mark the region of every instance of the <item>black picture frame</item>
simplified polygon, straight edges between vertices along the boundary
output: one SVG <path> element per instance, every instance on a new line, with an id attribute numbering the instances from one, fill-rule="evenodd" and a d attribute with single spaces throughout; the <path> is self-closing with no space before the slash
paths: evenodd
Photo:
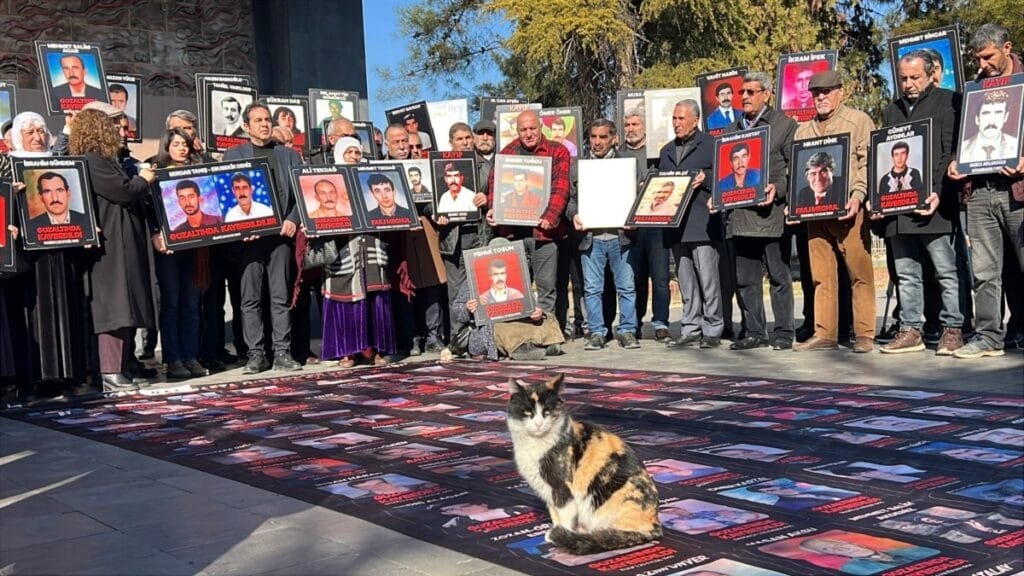
<path id="1" fill-rule="evenodd" d="M 247 237 L 272 235 L 280 232 L 284 218 L 278 205 L 274 182 L 268 160 L 252 158 L 243 160 L 158 169 L 156 182 L 153 187 L 153 201 L 166 245 L 169 249 L 181 250 L 237 241 Z M 248 214 L 238 206 L 238 199 L 233 190 L 233 181 L 238 173 L 248 179 L 250 208 Z M 197 191 L 199 216 L 192 215 L 197 222 L 191 223 L 179 197 L 179 188 Z M 190 181 L 192 186 L 181 184 Z"/>
<path id="2" fill-rule="evenodd" d="M 715 138 L 714 181 L 712 185 L 712 206 L 717 210 L 737 209 L 755 206 L 765 201 L 770 167 L 768 162 L 770 141 L 770 126 L 762 127 L 728 134 Z M 741 186 L 738 182 L 736 161 L 743 167 L 742 148 L 746 149 L 746 163 L 742 172 L 743 182 Z"/>
<path id="3" fill-rule="evenodd" d="M 35 44 L 41 82 L 49 114 L 61 114 L 80 111 L 88 102 L 95 101 L 109 102 L 100 45 L 84 42 L 53 42 L 37 40 Z M 84 85 L 82 95 L 75 96 L 69 82 L 71 78 L 82 80 Z M 72 57 L 78 57 L 79 66 L 69 66 L 65 73 L 62 61 Z M 83 75 L 80 79 L 74 70 Z"/>
<path id="4" fill-rule="evenodd" d="M 1006 77 L 989 78 L 966 83 L 960 122 L 959 141 L 956 146 L 957 171 L 966 175 L 997 173 L 1004 167 L 1016 168 L 1021 156 L 1024 137 L 1024 72 Z M 997 135 L 993 138 L 986 135 L 984 128 L 991 127 L 1001 122 Z M 993 146 L 990 157 L 985 153 L 986 141 Z"/>
<path id="5" fill-rule="evenodd" d="M 539 114 L 541 125 L 541 131 L 548 140 L 557 142 L 563 145 L 570 153 L 571 158 L 585 157 L 585 145 L 582 127 L 582 107 L 574 107 L 543 108 Z M 563 130 L 557 129 L 560 124 Z"/>
<path id="6" fill-rule="evenodd" d="M 4 124 L 12 120 L 18 114 L 17 99 L 17 88 L 15 84 L 7 81 L 0 81 L 0 125 Z M 10 152 L 1 138 L 0 141 L 0 153 Z"/>
<path id="7" fill-rule="evenodd" d="M 259 100 L 256 89 L 248 86 L 215 82 L 205 82 L 205 124 L 208 128 L 206 139 L 207 148 L 212 151 L 223 152 L 230 148 L 249 142 L 249 137 L 244 128 L 243 110 L 250 104 Z"/>
<path id="8" fill-rule="evenodd" d="M 426 101 L 420 101 L 395 108 L 386 110 L 385 115 L 389 125 L 396 124 L 406 126 L 407 133 L 413 124 L 417 125 L 423 151 L 432 151 L 437 149 L 437 140 L 430 116 Z M 425 135 L 427 139 L 423 140 Z"/>
<path id="9" fill-rule="evenodd" d="M 361 197 L 359 203 L 363 211 L 360 217 L 367 231 L 378 231 L 406 230 L 419 227 L 421 224 L 402 165 L 397 162 L 350 166 L 352 183 L 360 191 Z M 393 192 L 394 214 L 388 215 L 381 208 L 374 194 L 374 187 L 386 186 L 389 181 Z"/>
<path id="10" fill-rule="evenodd" d="M 478 305 L 474 314 L 475 322 L 479 325 L 510 321 L 530 316 L 535 308 L 530 272 L 523 241 L 506 242 L 464 251 L 466 278 L 469 284 L 470 298 L 476 300 Z M 500 281 L 506 285 L 505 290 L 494 291 L 495 284 Z M 507 299 L 498 301 L 502 297 Z"/>
<path id="11" fill-rule="evenodd" d="M 679 226 L 693 196 L 693 181 L 699 171 L 652 171 L 646 176 L 625 223 L 627 227 L 646 228 L 675 227 Z M 672 185 L 665 199 L 655 204 L 656 197 L 661 195 L 667 189 L 668 183 Z"/>
<path id="12" fill-rule="evenodd" d="M 310 146 L 309 141 L 309 109 L 307 97 L 298 96 L 282 96 L 266 95 L 262 99 L 269 109 L 273 127 L 281 125 L 286 125 L 290 122 L 294 123 L 292 148 L 301 156 L 309 155 Z M 287 119 L 290 111 L 293 120 Z"/>
<path id="13" fill-rule="evenodd" d="M 825 137 L 795 141 L 792 148 L 790 182 L 788 201 L 788 221 L 795 222 L 834 219 L 847 215 L 846 205 L 848 200 L 849 180 L 850 134 L 841 134 Z M 832 168 L 827 179 L 829 183 L 820 200 L 816 199 L 818 195 L 811 185 L 815 173 L 825 170 L 830 161 Z M 825 162 L 823 166 L 810 166 L 812 158 Z M 823 175 L 815 186 L 820 186 L 826 179 Z"/>
<path id="14" fill-rule="evenodd" d="M 361 207 L 362 196 L 354 187 L 349 167 L 337 165 L 327 166 L 298 166 L 291 169 L 292 188 L 295 192 L 300 220 L 309 236 L 323 236 L 351 234 L 367 229 L 361 220 L 361 215 L 365 214 L 365 208 Z M 334 202 L 334 208 L 323 205 L 329 202 Z M 333 188 L 333 197 L 326 196 Z"/>
<path id="15" fill-rule="evenodd" d="M 473 198 L 479 190 L 479 185 L 476 179 L 476 158 L 474 152 L 454 151 L 432 152 L 430 156 L 433 189 L 432 200 L 433 212 L 435 217 L 444 216 L 451 222 L 467 222 L 480 220 L 481 212 L 473 203 Z M 453 201 L 447 182 L 447 175 L 449 166 L 455 168 L 462 177 L 461 189 L 457 198 Z"/>
<path id="16" fill-rule="evenodd" d="M 809 121 L 816 113 L 809 90 L 806 86 L 814 74 L 836 69 L 839 53 L 835 50 L 820 50 L 807 52 L 784 54 L 780 56 L 776 76 L 776 101 L 778 109 L 798 122 Z"/>
<path id="17" fill-rule="evenodd" d="M 869 197 L 871 214 L 888 215 L 910 212 L 928 207 L 926 200 L 932 191 L 931 118 L 880 129 L 872 132 L 869 165 Z M 902 175 L 893 173 L 892 168 L 899 156 L 906 164 L 906 169 Z"/>
<path id="18" fill-rule="evenodd" d="M 895 89 L 898 96 L 902 97 L 902 87 L 899 81 L 899 61 L 906 54 L 915 50 L 927 50 L 938 64 L 936 75 L 940 77 L 936 86 L 960 93 L 964 86 L 964 75 L 962 65 L 960 36 L 958 25 L 953 25 L 895 37 L 889 41 L 890 60 Z"/>
<path id="19" fill-rule="evenodd" d="M 702 129 L 711 136 L 718 136 L 722 134 L 743 115 L 740 91 L 742 87 L 744 75 L 748 72 L 747 67 L 736 67 L 723 70 L 696 75 L 695 78 L 702 97 Z M 720 96 L 722 100 L 728 99 L 733 121 L 729 123 L 727 117 L 722 111 Z M 731 90 L 731 94 L 721 94 L 726 86 Z"/>
<path id="20" fill-rule="evenodd" d="M 96 230 L 97 226 L 93 196 L 88 175 L 86 157 L 62 157 L 30 158 L 14 158 L 14 169 L 17 181 L 25 184 L 25 189 L 18 206 L 21 225 L 21 236 L 24 248 L 30 251 L 101 245 L 100 237 Z M 69 220 L 66 224 L 50 224 L 54 212 L 47 206 L 60 206 Z M 39 187 L 53 191 L 44 193 Z M 50 200 L 43 199 L 44 194 L 50 196 Z"/>
<path id="21" fill-rule="evenodd" d="M 209 125 L 206 120 L 207 116 L 206 103 L 206 84 L 210 82 L 251 87 L 255 86 L 255 82 L 252 76 L 246 75 L 223 73 L 195 73 L 195 84 L 197 107 L 196 109 L 200 124 L 197 128 L 199 134 L 206 135 L 210 130 Z"/>
<path id="22" fill-rule="evenodd" d="M 131 74 L 106 74 L 109 102 L 116 108 L 122 109 L 128 120 L 128 128 L 126 132 L 126 140 L 130 143 L 141 143 L 143 139 L 143 133 L 144 99 L 142 85 L 142 76 Z M 123 108 L 119 103 L 119 88 L 123 88 L 126 93 L 126 100 Z"/>

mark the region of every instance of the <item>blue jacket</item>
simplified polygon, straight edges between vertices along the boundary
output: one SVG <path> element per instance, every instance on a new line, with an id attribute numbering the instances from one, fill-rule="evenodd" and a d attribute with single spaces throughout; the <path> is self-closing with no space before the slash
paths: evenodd
<path id="1" fill-rule="evenodd" d="M 709 130 L 712 130 L 722 128 L 728 128 L 731 124 L 735 122 L 743 115 L 743 111 L 739 109 L 733 108 L 733 120 L 730 122 L 723 113 L 720 107 L 716 107 L 713 113 L 707 116 L 707 126 Z"/>
<path id="2" fill-rule="evenodd" d="M 761 178 L 760 171 L 756 169 L 748 169 L 746 175 L 744 182 L 744 187 L 752 186 L 756 186 L 760 184 Z M 724 191 L 727 190 L 731 190 L 738 187 L 733 173 L 731 173 L 719 181 L 719 189 Z"/>

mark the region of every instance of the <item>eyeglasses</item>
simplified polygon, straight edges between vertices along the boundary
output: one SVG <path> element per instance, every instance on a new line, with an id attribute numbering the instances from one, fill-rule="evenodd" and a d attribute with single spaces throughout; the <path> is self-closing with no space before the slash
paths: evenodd
<path id="1" fill-rule="evenodd" d="M 752 89 L 742 89 L 738 92 L 742 95 L 753 95 L 762 92 L 763 92 L 767 89 L 750 90 Z"/>
<path id="2" fill-rule="evenodd" d="M 422 150 L 424 146 L 420 145 L 414 145 L 410 144 L 409 147 L 410 149 L 415 150 Z"/>
<path id="3" fill-rule="evenodd" d="M 830 87 L 828 88 L 815 88 L 810 90 L 812 96 L 816 97 L 820 95 L 827 96 L 837 89 L 836 87 Z"/>

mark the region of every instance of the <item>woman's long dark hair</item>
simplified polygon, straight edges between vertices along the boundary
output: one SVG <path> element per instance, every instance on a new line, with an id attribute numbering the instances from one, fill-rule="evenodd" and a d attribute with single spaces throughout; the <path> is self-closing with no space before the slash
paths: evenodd
<path id="1" fill-rule="evenodd" d="M 184 139 L 189 149 L 189 154 L 185 163 L 190 164 L 201 163 L 202 159 L 201 155 L 195 151 L 194 140 L 187 132 L 180 128 L 170 128 L 160 138 L 158 155 L 156 160 L 158 167 L 167 167 L 175 163 L 171 158 L 168 152 L 169 146 L 174 136 L 178 136 Z"/>

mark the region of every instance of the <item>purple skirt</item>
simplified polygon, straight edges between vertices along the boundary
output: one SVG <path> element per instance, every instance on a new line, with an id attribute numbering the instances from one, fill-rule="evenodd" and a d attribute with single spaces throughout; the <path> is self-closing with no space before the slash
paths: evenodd
<path id="1" fill-rule="evenodd" d="M 323 333 L 321 359 L 334 360 L 358 354 L 370 346 L 383 355 L 395 353 L 390 291 L 368 292 L 367 298 L 356 302 L 340 302 L 324 298 L 323 306 Z"/>

